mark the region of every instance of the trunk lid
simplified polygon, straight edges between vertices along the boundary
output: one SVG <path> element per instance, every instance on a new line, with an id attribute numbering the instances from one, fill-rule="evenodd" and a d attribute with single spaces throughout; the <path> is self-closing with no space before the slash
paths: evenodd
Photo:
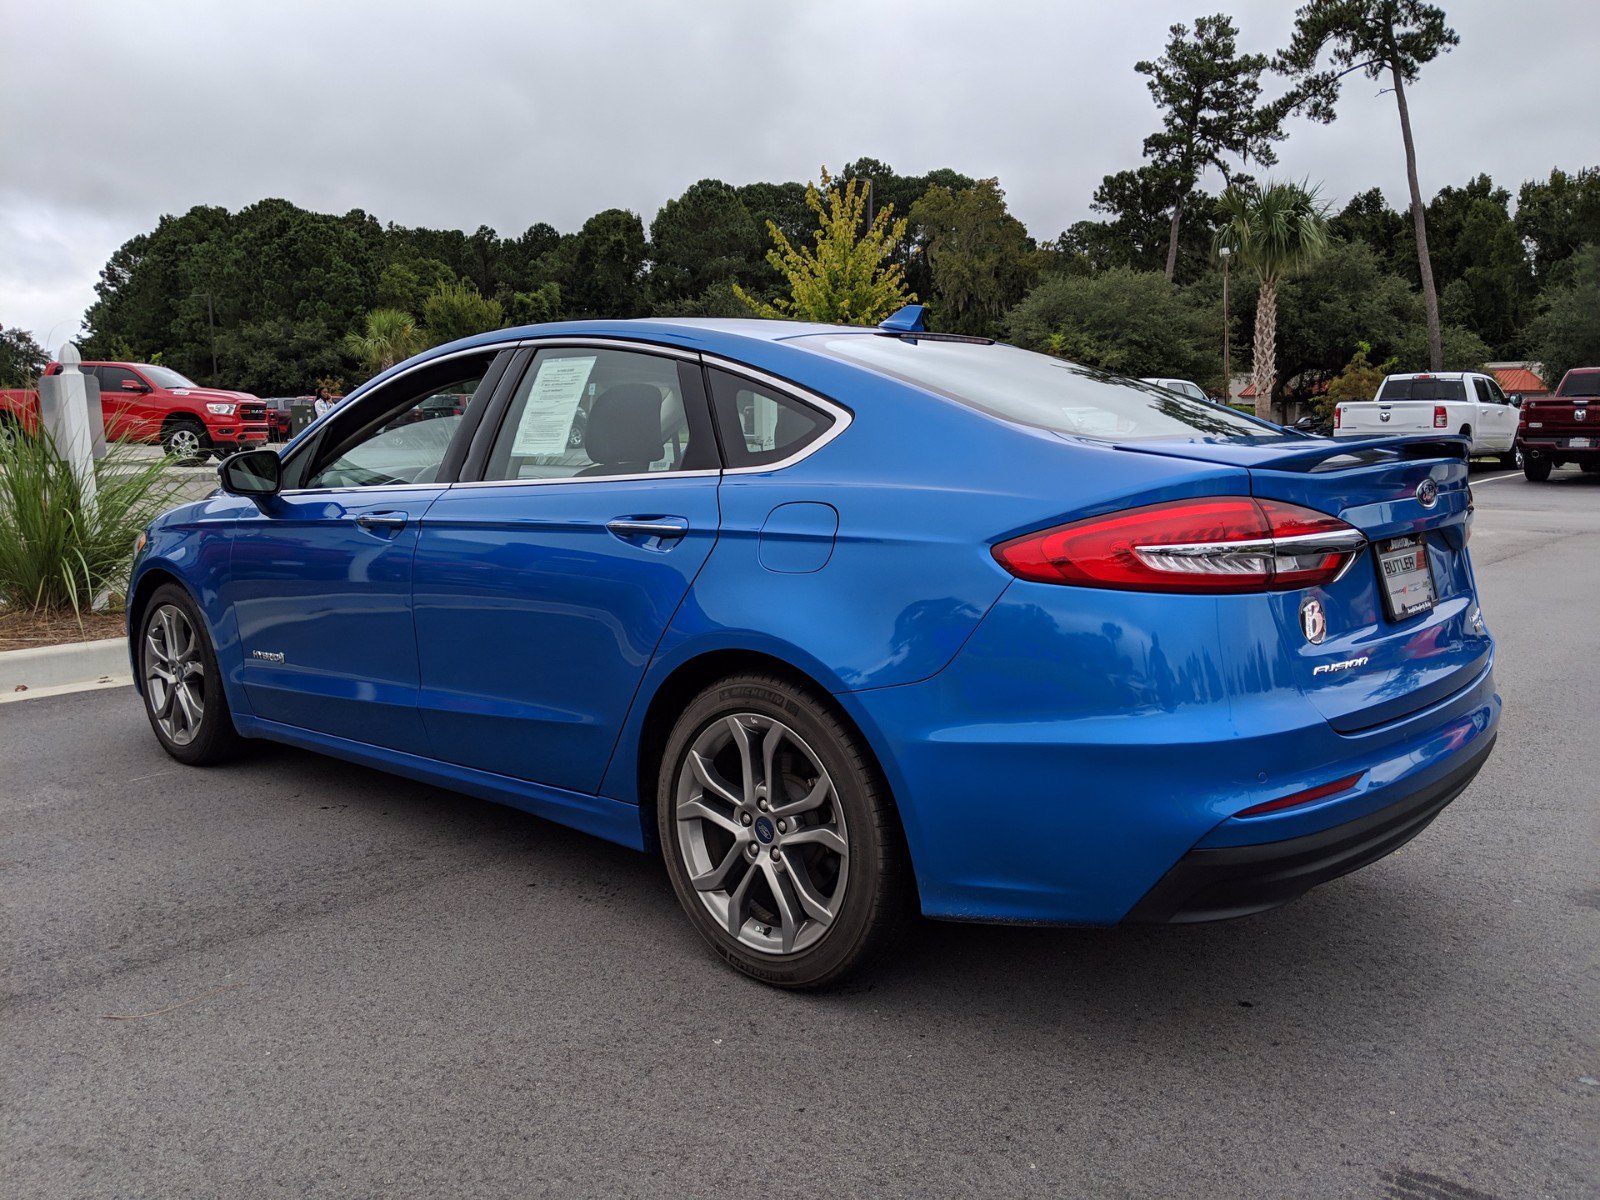
<path id="1" fill-rule="evenodd" d="M 1428 432 L 1434 428 L 1435 409 L 1440 402 L 1407 400 L 1397 401 L 1376 400 L 1349 402 L 1340 404 L 1337 431 L 1341 438 L 1362 435 L 1390 435 Z"/>
<path id="2" fill-rule="evenodd" d="M 1341 577 L 1326 586 L 1266 594 L 1282 652 L 1277 664 L 1337 732 L 1354 734 L 1430 706 L 1468 685 L 1488 666 L 1492 643 L 1480 617 L 1467 547 L 1471 514 L 1465 440 L 1457 437 L 1340 439 L 1282 437 L 1229 441 L 1142 442 L 1123 446 L 1125 450 L 1243 466 L 1249 471 L 1252 494 L 1335 515 L 1367 536 L 1368 545 Z M 1421 542 L 1435 600 L 1431 610 L 1399 619 L 1389 616 L 1378 550 L 1381 545 L 1413 536 Z M 1314 599 L 1323 609 L 1324 638 L 1313 644 L 1302 624 L 1302 607 Z"/>

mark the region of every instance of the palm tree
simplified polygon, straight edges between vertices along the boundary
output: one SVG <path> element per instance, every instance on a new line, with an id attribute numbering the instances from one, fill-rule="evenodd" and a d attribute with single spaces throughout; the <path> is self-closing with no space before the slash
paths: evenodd
<path id="1" fill-rule="evenodd" d="M 1236 263 L 1257 275 L 1260 285 L 1253 345 L 1253 382 L 1257 415 L 1270 420 L 1275 373 L 1277 288 L 1282 279 L 1299 273 L 1323 253 L 1328 243 L 1327 208 L 1315 188 L 1291 182 L 1269 182 L 1261 185 L 1229 186 L 1218 201 L 1218 213 L 1224 223 L 1216 238 L 1216 248 L 1227 247 Z"/>
<path id="2" fill-rule="evenodd" d="M 416 353 L 422 347 L 422 338 L 414 319 L 403 311 L 391 307 L 371 310 L 366 317 L 364 333 L 352 332 L 345 337 L 345 348 L 347 352 L 361 360 L 370 371 L 379 372 Z"/>

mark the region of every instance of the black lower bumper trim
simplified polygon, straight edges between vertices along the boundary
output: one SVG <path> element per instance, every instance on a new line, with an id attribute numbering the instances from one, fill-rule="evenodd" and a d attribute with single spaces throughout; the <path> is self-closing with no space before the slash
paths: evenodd
<path id="1" fill-rule="evenodd" d="M 1248 915 L 1285 904 L 1318 885 L 1358 869 L 1390 854 L 1419 833 L 1471 783 L 1493 750 L 1493 737 L 1468 760 L 1440 779 L 1365 817 L 1312 834 L 1273 843 L 1192 850 L 1176 863 L 1127 915 L 1126 921 L 1144 923 L 1180 923 L 1219 920 Z"/>

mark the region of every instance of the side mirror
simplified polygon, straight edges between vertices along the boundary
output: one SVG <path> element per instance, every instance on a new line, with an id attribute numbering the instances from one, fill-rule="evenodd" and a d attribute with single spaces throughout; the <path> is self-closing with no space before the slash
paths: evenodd
<path id="1" fill-rule="evenodd" d="M 260 449 L 232 454 L 219 465 L 218 473 L 222 489 L 229 494 L 253 498 L 272 496 L 280 492 L 282 481 L 282 464 L 276 450 Z"/>
<path id="2" fill-rule="evenodd" d="M 1316 426 L 1316 418 L 1312 416 L 1305 416 L 1295 422 L 1293 428 L 1303 431 L 1310 431 Z"/>
<path id="3" fill-rule="evenodd" d="M 1509 398 L 1509 403 L 1514 407 L 1520 408 L 1523 402 L 1524 397 L 1520 394 L 1512 394 Z"/>
<path id="4" fill-rule="evenodd" d="M 123 379 L 120 384 L 120 390 L 127 392 L 133 392 L 142 393 L 149 390 L 146 386 L 135 380 L 127 379 Z"/>

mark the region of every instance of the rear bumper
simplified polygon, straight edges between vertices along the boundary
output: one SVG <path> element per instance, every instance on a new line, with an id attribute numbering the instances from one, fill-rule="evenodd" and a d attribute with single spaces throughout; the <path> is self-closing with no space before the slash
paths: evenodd
<path id="1" fill-rule="evenodd" d="M 1313 701 L 1330 702 L 1331 688 L 1311 693 L 1293 667 L 1264 657 L 1282 646 L 1271 598 L 1232 597 L 1186 603 L 1140 593 L 1079 594 L 1055 600 L 1047 585 L 1015 586 L 995 607 L 949 666 L 924 682 L 838 695 L 872 744 L 898 803 L 925 915 L 949 919 L 1049 924 L 1110 925 L 1124 921 L 1175 867 L 1194 851 L 1227 851 L 1210 860 L 1262 861 L 1295 855 L 1284 845 L 1339 846 L 1349 830 L 1360 843 L 1342 868 L 1349 871 L 1399 843 L 1361 842 L 1368 819 L 1423 792 L 1477 759 L 1496 734 L 1501 705 L 1493 686 L 1492 653 L 1458 689 L 1378 724 L 1340 733 Z M 1238 817 L 1246 809 L 1352 776 L 1358 781 L 1339 794 L 1262 815 Z M 1422 673 L 1388 679 L 1387 689 L 1415 698 L 1431 681 Z M 1447 636 L 1436 626 L 1419 625 L 1412 638 Z"/>
<path id="2" fill-rule="evenodd" d="M 1494 734 L 1469 759 L 1442 776 L 1368 816 L 1301 837 L 1271 843 L 1194 849 L 1180 859 L 1128 914 L 1125 921 L 1141 923 L 1185 923 L 1228 919 L 1264 911 L 1292 901 L 1316 886 L 1359 869 L 1395 851 L 1418 834 L 1473 781 L 1493 750 Z"/>
<path id="3" fill-rule="evenodd" d="M 1554 438 L 1521 438 L 1520 442 L 1525 456 L 1550 459 L 1559 462 L 1583 462 L 1600 458 L 1600 429 L 1590 433 L 1575 433 Z M 1588 447 L 1573 447 L 1567 444 L 1571 437 L 1587 436 L 1595 444 Z"/>

